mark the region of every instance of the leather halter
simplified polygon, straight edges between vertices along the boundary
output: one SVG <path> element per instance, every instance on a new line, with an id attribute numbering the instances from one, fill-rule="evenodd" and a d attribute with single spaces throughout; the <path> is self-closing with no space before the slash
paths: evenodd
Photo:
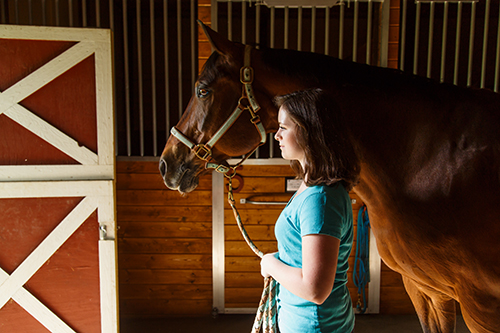
<path id="1" fill-rule="evenodd" d="M 206 162 L 205 168 L 211 168 L 220 173 L 226 174 L 232 169 L 233 171 L 244 162 L 247 158 L 253 154 L 257 148 L 266 142 L 266 131 L 260 120 L 260 118 L 256 113 L 261 108 L 255 98 L 252 87 L 253 79 L 253 69 L 250 65 L 251 46 L 246 44 L 244 58 L 244 65 L 240 70 L 240 81 L 244 87 L 242 94 L 235 109 L 230 116 L 220 128 L 208 142 L 204 144 L 202 143 L 196 144 L 174 126 L 171 130 L 171 134 L 189 148 L 197 157 Z M 261 137 L 259 145 L 251 152 L 246 155 L 240 162 L 233 166 L 228 166 L 218 163 L 212 161 L 212 149 L 218 141 L 233 124 L 238 118 L 244 110 L 249 110 L 251 117 L 250 122 L 255 126 Z M 243 105 L 246 99 L 248 105 Z"/>

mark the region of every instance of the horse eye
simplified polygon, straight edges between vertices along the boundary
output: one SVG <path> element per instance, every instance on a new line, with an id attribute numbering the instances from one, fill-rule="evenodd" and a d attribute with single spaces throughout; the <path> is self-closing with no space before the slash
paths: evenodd
<path id="1" fill-rule="evenodd" d="M 197 91 L 197 95 L 199 98 L 203 98 L 208 96 L 210 92 L 211 91 L 205 88 L 198 88 Z"/>

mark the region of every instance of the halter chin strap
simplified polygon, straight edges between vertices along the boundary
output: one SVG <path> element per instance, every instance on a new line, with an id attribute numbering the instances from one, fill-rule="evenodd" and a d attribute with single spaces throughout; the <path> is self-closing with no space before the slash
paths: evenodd
<path id="1" fill-rule="evenodd" d="M 210 169 L 214 169 L 218 172 L 225 174 L 241 165 L 247 158 L 253 154 L 257 148 L 266 142 L 266 134 L 265 129 L 260 120 L 260 117 L 256 114 L 259 110 L 260 106 L 256 100 L 253 92 L 252 85 L 254 76 L 253 69 L 250 65 L 251 46 L 246 44 L 244 58 L 244 66 L 240 70 L 240 81 L 244 87 L 242 95 L 237 106 L 230 116 L 209 141 L 205 144 L 201 143 L 197 144 L 192 141 L 175 127 L 172 127 L 171 134 L 193 151 L 197 157 L 206 162 L 205 168 Z M 212 149 L 218 141 L 233 124 L 238 118 L 244 110 L 249 111 L 251 116 L 250 120 L 261 136 L 261 140 L 259 144 L 253 151 L 248 154 L 238 163 L 232 167 L 217 163 L 212 161 Z M 248 105 L 245 105 L 244 101 L 247 101 Z"/>

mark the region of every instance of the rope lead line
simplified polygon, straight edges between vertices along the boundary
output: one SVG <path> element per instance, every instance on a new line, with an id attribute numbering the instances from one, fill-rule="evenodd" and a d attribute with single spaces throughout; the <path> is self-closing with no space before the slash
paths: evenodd
<path id="1" fill-rule="evenodd" d="M 365 313 L 367 307 L 366 294 L 366 286 L 370 280 L 369 263 L 369 231 L 370 225 L 367 208 L 364 204 L 360 209 L 358 215 L 357 236 L 355 262 L 353 276 L 354 283 L 358 290 L 358 299 L 356 307 L 360 314 Z"/>
<path id="2" fill-rule="evenodd" d="M 263 333 L 277 333 L 276 320 L 276 281 L 271 277 L 269 277 L 264 279 L 264 287 L 263 291 L 253 326 L 251 333 L 259 333 L 261 329 Z M 232 175 L 225 174 L 226 178 L 228 178 L 228 202 L 231 207 L 239 229 L 244 239 L 252 251 L 261 258 L 265 255 L 257 248 L 248 235 L 242 223 L 239 213 L 236 208 L 233 194 L 232 179 L 237 172 L 233 172 Z"/>

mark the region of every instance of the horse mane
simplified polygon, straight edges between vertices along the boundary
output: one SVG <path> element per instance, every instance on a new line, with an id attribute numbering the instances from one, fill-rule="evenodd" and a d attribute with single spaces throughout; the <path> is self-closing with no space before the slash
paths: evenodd
<path id="1" fill-rule="evenodd" d="M 332 83 L 341 86 L 349 85 L 398 88 L 402 85 L 416 85 L 422 87 L 427 87 L 434 88 L 439 85 L 452 86 L 445 83 L 441 84 L 431 79 L 406 73 L 400 70 L 373 66 L 341 59 L 317 53 L 308 52 L 285 49 L 272 49 L 268 48 L 263 50 L 262 61 L 270 69 L 276 70 L 283 74 L 291 76 L 310 83 L 314 86 L 321 86 Z"/>

